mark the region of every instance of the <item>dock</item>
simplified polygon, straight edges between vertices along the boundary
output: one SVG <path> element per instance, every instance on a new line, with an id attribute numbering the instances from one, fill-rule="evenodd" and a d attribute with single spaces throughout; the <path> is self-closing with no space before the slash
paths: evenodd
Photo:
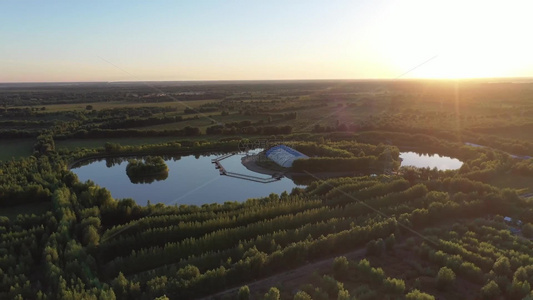
<path id="1" fill-rule="evenodd" d="M 214 165 L 215 163 L 215 169 L 218 169 L 221 176 L 226 176 L 245 180 L 257 182 L 262 183 L 269 183 L 281 180 L 284 176 L 281 174 L 275 174 L 268 178 L 264 178 L 251 175 L 244 174 L 232 172 L 227 171 L 221 163 L 221 161 L 235 155 L 235 153 L 229 153 L 216 158 L 211 160 Z"/>

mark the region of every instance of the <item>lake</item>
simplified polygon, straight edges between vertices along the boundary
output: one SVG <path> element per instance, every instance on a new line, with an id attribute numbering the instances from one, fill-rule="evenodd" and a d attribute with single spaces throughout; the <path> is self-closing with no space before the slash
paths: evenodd
<path id="1" fill-rule="evenodd" d="M 439 170 L 454 170 L 459 169 L 462 165 L 464 163 L 457 159 L 445 156 L 441 156 L 437 154 L 430 155 L 426 154 L 422 154 L 414 152 L 400 152 L 400 158 L 402 159 L 401 166 L 412 166 L 420 168 L 424 168 L 428 167 L 432 169 L 436 167 Z"/>
<path id="2" fill-rule="evenodd" d="M 280 194 L 284 191 L 290 192 L 296 185 L 291 179 L 286 178 L 270 183 L 262 183 L 244 180 L 220 175 L 211 160 L 221 155 L 209 155 L 201 156 L 189 155 L 170 159 L 164 158 L 169 170 L 168 176 L 165 180 L 154 181 L 150 183 L 132 183 L 126 173 L 127 160 L 116 164 L 106 163 L 105 159 L 92 161 L 82 166 L 70 169 L 83 182 L 91 180 L 100 186 L 109 190 L 115 199 L 132 198 L 140 205 L 146 205 L 149 199 L 152 204 L 161 203 L 169 205 L 179 204 L 200 205 L 208 203 L 222 203 L 228 201 L 244 201 L 250 198 L 258 198 L 267 196 L 272 193 Z M 248 170 L 241 163 L 242 155 L 237 154 L 220 161 L 227 171 L 264 178 L 269 178 L 270 176 L 256 173 Z"/>
<path id="3" fill-rule="evenodd" d="M 152 204 L 161 203 L 169 205 L 179 204 L 198 205 L 213 203 L 222 203 L 228 201 L 244 201 L 250 198 L 258 198 L 267 196 L 272 193 L 280 194 L 285 191 L 291 192 L 294 187 L 304 187 L 285 177 L 278 181 L 267 183 L 256 182 L 220 175 L 211 160 L 220 156 L 221 155 L 190 155 L 164 159 L 169 169 L 168 177 L 164 176 L 149 183 L 132 183 L 126 172 L 127 160 L 123 158 L 113 158 L 88 161 L 84 165 L 70 169 L 77 175 L 80 181 L 92 180 L 96 184 L 109 190 L 115 199 L 132 198 L 140 205 L 146 205 L 149 199 Z M 460 168 L 463 163 L 457 159 L 438 155 L 421 154 L 414 152 L 401 152 L 402 166 L 408 166 L 436 168 L 440 170 L 452 170 Z M 244 154 L 237 154 L 220 161 L 224 168 L 229 172 L 248 175 L 267 179 L 271 176 L 256 173 L 245 168 L 240 161 Z"/>

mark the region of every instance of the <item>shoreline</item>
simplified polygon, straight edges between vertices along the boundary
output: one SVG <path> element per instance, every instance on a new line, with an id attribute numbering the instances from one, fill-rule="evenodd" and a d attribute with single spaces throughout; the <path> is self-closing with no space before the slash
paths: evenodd
<path id="1" fill-rule="evenodd" d="M 280 174 L 290 179 L 293 179 L 293 177 L 304 176 L 315 177 L 321 179 L 325 179 L 337 177 L 352 177 L 367 176 L 364 174 L 358 174 L 355 172 L 322 172 L 310 175 L 310 174 L 302 172 L 295 172 L 288 170 L 284 172 L 267 169 L 260 166 L 255 163 L 255 154 L 250 156 L 246 156 L 241 159 L 243 166 L 250 171 L 270 176 Z"/>
<path id="2" fill-rule="evenodd" d="M 256 155 L 249 155 L 251 156 L 246 156 L 241 159 L 243 166 L 250 171 L 266 175 L 272 175 L 270 176 L 282 173 L 284 176 L 292 172 L 281 172 L 268 169 L 262 167 L 256 164 L 255 161 Z"/>

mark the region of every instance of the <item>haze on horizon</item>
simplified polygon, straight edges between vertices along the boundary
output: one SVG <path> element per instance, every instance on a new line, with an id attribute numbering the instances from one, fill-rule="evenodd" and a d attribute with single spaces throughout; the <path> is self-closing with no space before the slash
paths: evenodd
<path id="1" fill-rule="evenodd" d="M 298 79 L 361 79 L 432 78 L 533 77 L 533 43 L 527 31 L 533 27 L 533 1 L 424 1 L 418 0 L 396 1 L 389 0 L 377 1 L 276 1 L 94 1 L 74 2 L 52 1 L 4 1 L 0 3 L 0 82 L 135 81 L 140 80 L 259 80 Z"/>

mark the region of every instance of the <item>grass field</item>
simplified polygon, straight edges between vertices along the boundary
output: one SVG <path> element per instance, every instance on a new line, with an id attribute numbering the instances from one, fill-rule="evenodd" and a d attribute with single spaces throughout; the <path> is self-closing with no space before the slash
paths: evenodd
<path id="1" fill-rule="evenodd" d="M 529 128 L 515 129 L 494 129 L 485 133 L 503 138 L 510 139 L 523 140 L 521 141 L 533 142 L 533 134 L 531 133 L 533 128 L 532 126 L 529 126 Z"/>
<path id="2" fill-rule="evenodd" d="M 2 207 L 0 210 L 0 216 L 5 216 L 11 219 L 15 219 L 19 214 L 27 214 L 32 215 L 30 214 L 40 215 L 46 212 L 51 209 L 51 202 L 40 202 L 38 203 L 32 203 L 14 206 L 12 207 Z"/>
<path id="3" fill-rule="evenodd" d="M 8 140 L 0 140 L 0 161 L 4 161 L 8 160 L 12 158 L 17 158 L 26 157 L 32 155 L 32 148 L 35 141 L 34 139 L 12 139 Z"/>
<path id="4" fill-rule="evenodd" d="M 509 174 L 501 174 L 490 181 L 488 183 L 497 187 L 502 188 L 510 188 L 520 190 L 520 193 L 525 192 L 533 192 L 533 180 L 529 177 L 517 175 Z"/>
<path id="5" fill-rule="evenodd" d="M 144 107 L 168 107 L 168 106 L 177 108 L 177 110 L 183 112 L 184 108 L 190 107 L 195 108 L 207 103 L 217 102 L 220 100 L 206 100 L 184 101 L 175 101 L 170 98 L 163 100 L 169 100 L 166 102 L 155 102 L 143 103 L 120 101 L 107 102 L 87 103 L 60 104 L 48 105 L 45 106 L 46 108 L 45 112 L 55 112 L 78 111 L 85 111 L 87 105 L 92 105 L 94 110 L 98 110 L 129 107 L 127 108 Z"/>
<path id="6" fill-rule="evenodd" d="M 122 145 L 135 145 L 152 144 L 156 144 L 179 140 L 179 137 L 140 137 L 138 138 L 114 138 L 92 139 L 73 139 L 56 141 L 55 143 L 57 149 L 65 148 L 70 150 L 74 150 L 77 148 L 93 148 L 104 147 L 106 142 L 115 143 Z"/>

